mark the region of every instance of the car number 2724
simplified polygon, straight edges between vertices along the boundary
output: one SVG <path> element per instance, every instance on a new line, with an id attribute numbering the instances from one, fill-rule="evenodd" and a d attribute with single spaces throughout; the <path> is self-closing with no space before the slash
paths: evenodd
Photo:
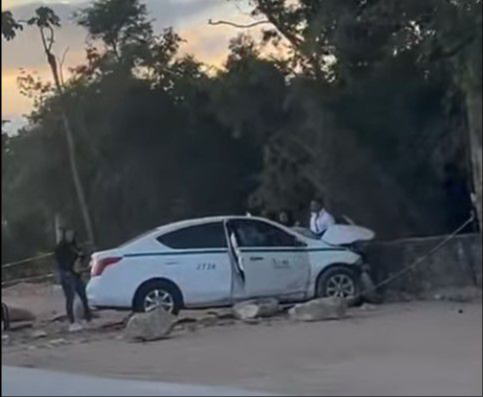
<path id="1" fill-rule="evenodd" d="M 204 271 L 215 270 L 216 268 L 216 264 L 212 263 L 199 263 L 201 264 L 197 264 L 197 270 Z"/>

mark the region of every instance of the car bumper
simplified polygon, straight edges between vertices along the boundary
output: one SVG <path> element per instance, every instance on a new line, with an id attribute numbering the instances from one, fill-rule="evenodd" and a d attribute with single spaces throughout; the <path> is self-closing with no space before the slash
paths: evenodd
<path id="1" fill-rule="evenodd" d="M 103 300 L 102 294 L 101 277 L 93 277 L 89 282 L 87 286 L 86 290 L 88 301 L 90 306 L 95 308 L 98 307 L 105 306 L 105 296 Z"/>
<path id="2" fill-rule="evenodd" d="M 103 277 L 93 277 L 89 282 L 86 288 L 86 292 L 89 304 L 93 308 L 97 309 L 132 310 L 132 300 L 128 294 L 126 294 L 124 290 L 112 289 L 112 287 L 108 281 L 103 280 Z"/>

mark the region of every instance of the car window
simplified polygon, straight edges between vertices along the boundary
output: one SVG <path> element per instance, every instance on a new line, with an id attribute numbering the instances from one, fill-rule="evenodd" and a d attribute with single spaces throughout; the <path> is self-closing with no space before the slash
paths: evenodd
<path id="1" fill-rule="evenodd" d="M 226 241 L 224 228 L 221 222 L 212 223 L 188 227 L 160 236 L 157 240 L 162 244 L 170 248 L 177 249 L 198 249 L 221 248 L 227 248 L 227 241 Z"/>
<path id="2" fill-rule="evenodd" d="M 301 235 L 306 238 L 308 238 L 314 240 L 320 240 L 320 236 L 317 235 L 310 230 L 310 229 L 302 227 L 293 227 L 292 230 L 297 233 Z"/>
<path id="3" fill-rule="evenodd" d="M 230 222 L 230 228 L 235 232 L 239 246 L 242 247 L 300 247 L 301 244 L 296 237 L 274 226 L 264 222 L 249 220 L 238 220 Z"/>
<path id="4" fill-rule="evenodd" d="M 153 233 L 154 233 L 154 230 L 150 230 L 135 237 L 122 244 L 119 248 L 123 248 L 144 238 Z"/>

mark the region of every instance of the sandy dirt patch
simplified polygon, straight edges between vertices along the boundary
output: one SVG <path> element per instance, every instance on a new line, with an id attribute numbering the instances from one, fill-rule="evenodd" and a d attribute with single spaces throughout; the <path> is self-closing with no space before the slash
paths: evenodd
<path id="1" fill-rule="evenodd" d="M 40 368 L 119 378 L 231 387 L 289 395 L 482 395 L 482 303 L 463 304 L 440 302 L 425 302 L 383 305 L 371 310 L 352 309 L 348 319 L 342 321 L 301 324 L 282 318 L 264 321 L 253 325 L 225 322 L 223 326 L 180 327 L 170 339 L 146 344 L 134 344 L 123 341 L 121 328 L 109 325 L 123 319 L 124 314 L 104 314 L 97 322 L 96 328 L 77 335 L 66 335 L 62 324 L 46 326 L 41 321 L 61 309 L 56 291 L 50 290 L 47 301 L 35 303 L 43 313 L 36 328 L 46 329 L 48 336 L 34 341 L 30 329 L 12 335 L 9 343 L 2 346 L 2 360 L 4 365 Z M 49 299 L 57 305 L 53 310 Z"/>

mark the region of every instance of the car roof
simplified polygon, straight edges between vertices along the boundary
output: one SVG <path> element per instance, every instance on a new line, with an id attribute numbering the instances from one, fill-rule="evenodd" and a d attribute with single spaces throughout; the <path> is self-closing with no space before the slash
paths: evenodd
<path id="1" fill-rule="evenodd" d="M 248 216 L 214 216 L 212 217 L 206 217 L 180 221 L 164 225 L 154 229 L 158 232 L 167 232 L 184 228 L 194 226 L 210 223 L 223 222 L 229 220 L 256 220 L 270 222 L 271 221 L 263 218 Z"/>
<path id="2" fill-rule="evenodd" d="M 160 226 L 133 239 L 121 245 L 119 248 L 125 248 L 145 239 L 146 238 L 150 238 L 157 237 L 189 227 L 212 223 L 229 221 L 230 220 L 252 220 L 267 223 L 282 229 L 288 233 L 303 239 L 312 241 L 298 231 L 288 228 L 269 219 L 248 215 L 233 215 L 231 216 L 216 216 L 192 219 L 175 222 Z"/>
<path id="3" fill-rule="evenodd" d="M 222 222 L 229 220 L 242 219 L 253 219 L 271 222 L 270 221 L 262 218 L 258 218 L 249 216 L 214 216 L 212 217 L 198 218 L 187 220 L 179 221 L 163 225 L 156 228 L 150 230 L 135 237 L 120 245 L 119 248 L 124 248 L 143 240 L 146 238 L 152 238 L 153 236 L 157 236 L 162 235 L 182 229 L 188 227 L 201 225 L 209 223 Z"/>

